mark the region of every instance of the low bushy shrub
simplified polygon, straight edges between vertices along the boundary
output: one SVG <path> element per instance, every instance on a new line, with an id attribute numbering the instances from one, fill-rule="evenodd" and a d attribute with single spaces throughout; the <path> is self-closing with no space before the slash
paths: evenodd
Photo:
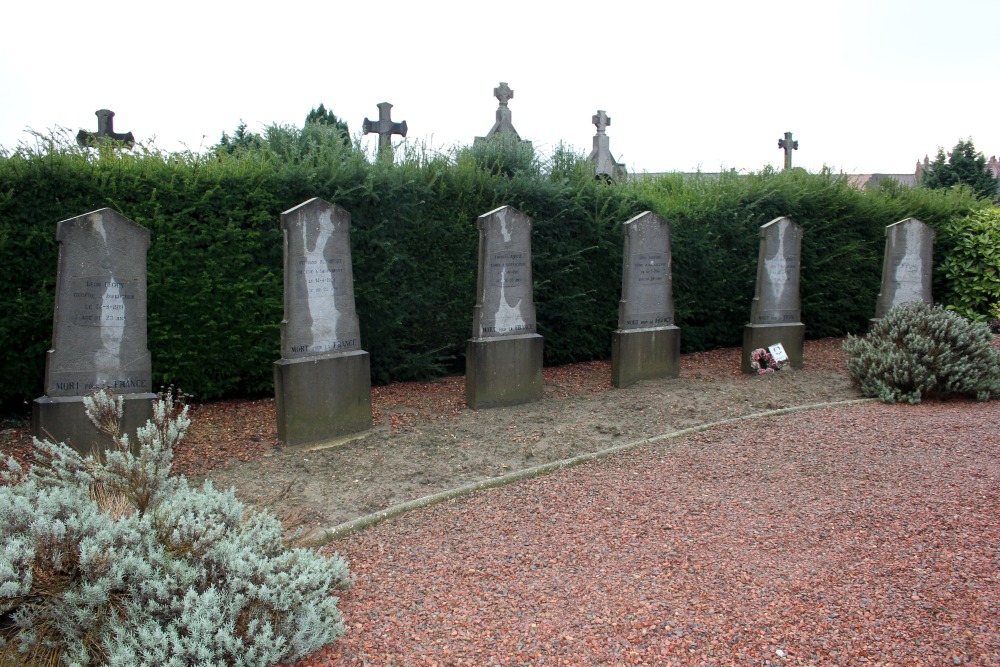
<path id="1" fill-rule="evenodd" d="M 167 393 L 154 403 L 154 419 L 137 433 L 137 447 L 117 432 L 122 412 L 122 400 L 104 389 L 86 400 L 87 413 L 97 427 L 114 436 L 115 448 L 85 457 L 63 444 L 35 440 L 35 463 L 28 472 L 10 458 L 0 495 L 0 665 L 153 665 L 169 667 L 240 665 L 265 667 L 309 653 L 338 638 L 344 630 L 334 591 L 350 584 L 346 562 L 338 556 L 327 558 L 312 550 L 286 548 L 281 522 L 269 514 L 249 511 L 230 491 L 218 491 L 208 481 L 201 489 L 190 488 L 184 478 L 170 475 L 173 445 L 180 441 L 188 427 L 187 407 Z"/>
<path id="2" fill-rule="evenodd" d="M 873 325 L 867 336 L 857 338 L 850 335 L 843 345 L 849 356 L 847 368 L 852 379 L 867 397 L 876 397 L 885 402 L 900 402 L 919 403 L 921 399 L 930 397 L 973 396 L 979 401 L 1000 397 L 1000 353 L 990 347 L 992 336 L 986 324 L 973 322 L 941 307 L 914 302 L 895 306 L 884 318 Z"/>

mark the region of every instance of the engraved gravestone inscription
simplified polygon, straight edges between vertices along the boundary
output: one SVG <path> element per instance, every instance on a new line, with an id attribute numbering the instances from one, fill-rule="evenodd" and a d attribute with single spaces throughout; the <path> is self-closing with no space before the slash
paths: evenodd
<path id="1" fill-rule="evenodd" d="M 751 309 L 751 324 L 787 324 L 798 323 L 801 318 L 800 291 L 799 284 L 802 228 L 787 217 L 780 217 L 760 227 L 760 241 L 756 290 Z"/>
<path id="2" fill-rule="evenodd" d="M 668 326 L 674 324 L 674 308 L 672 296 L 671 257 L 670 241 L 671 227 L 669 222 L 650 212 L 645 212 L 625 222 L 622 299 L 619 305 L 619 330 Z"/>
<path id="3" fill-rule="evenodd" d="M 476 305 L 474 309 L 472 338 L 476 339 L 536 333 L 535 307 L 533 301 L 531 253 L 531 218 L 507 205 L 480 216 L 478 223 L 480 232 L 479 273 Z"/>
<path id="4" fill-rule="evenodd" d="M 148 230 L 110 209 L 106 208 L 57 223 L 57 238 L 59 253 L 53 332 L 53 348 L 48 351 L 45 388 L 48 397 L 84 396 L 95 388 L 107 386 L 121 394 L 143 393 L 151 391 L 151 358 L 147 346 L 146 307 L 146 257 L 150 239 Z"/>
<path id="5" fill-rule="evenodd" d="M 281 221 L 285 242 L 285 319 L 282 323 L 282 357 L 292 359 L 361 349 L 360 330 L 355 304 L 350 242 L 350 213 L 316 197 L 283 213 Z"/>
<path id="6" fill-rule="evenodd" d="M 882 285 L 877 301 L 875 318 L 879 319 L 885 316 L 893 306 L 903 303 L 918 301 L 929 304 L 933 302 L 931 287 L 933 263 L 933 245 L 936 232 L 932 227 L 914 218 L 909 218 L 886 227 L 886 244 L 883 264 Z"/>

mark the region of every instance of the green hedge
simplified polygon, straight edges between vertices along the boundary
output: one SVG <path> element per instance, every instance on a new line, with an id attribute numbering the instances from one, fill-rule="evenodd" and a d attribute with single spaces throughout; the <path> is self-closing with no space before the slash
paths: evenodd
<path id="1" fill-rule="evenodd" d="M 677 175 L 613 184 L 595 180 L 579 157 L 559 150 L 548 165 L 518 163 L 506 169 L 466 148 L 447 156 L 409 152 L 393 166 L 370 161 L 355 147 L 346 147 L 319 124 L 304 128 L 271 127 L 264 150 L 217 156 L 103 149 L 95 155 L 57 143 L 0 157 L 0 268 L 6 288 L 1 294 L 0 410 L 17 413 L 43 391 L 45 351 L 50 346 L 56 263 L 55 222 L 107 206 L 149 228 L 149 339 L 155 383 L 175 383 L 200 399 L 270 393 L 273 361 L 280 357 L 279 323 L 282 317 L 281 212 L 317 195 L 351 212 L 355 284 L 363 347 L 371 353 L 373 382 L 419 379 L 462 370 L 475 295 L 478 215 L 509 203 L 534 218 L 534 270 L 539 331 L 544 337 L 547 365 L 609 357 L 621 286 L 622 222 L 648 208 L 673 222 L 674 292 L 684 351 L 738 344 L 749 313 L 756 271 L 757 227 L 780 215 L 788 215 L 805 228 L 802 264 L 803 317 L 810 337 L 864 331 L 878 292 L 885 225 L 911 215 L 938 226 L 979 206 L 968 193 L 887 188 L 866 194 L 849 187 L 841 176 L 792 172 L 690 177 Z"/>

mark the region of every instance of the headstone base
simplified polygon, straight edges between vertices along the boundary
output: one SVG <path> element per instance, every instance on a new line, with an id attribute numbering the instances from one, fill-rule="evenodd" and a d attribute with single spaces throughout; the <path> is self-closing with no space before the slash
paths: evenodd
<path id="1" fill-rule="evenodd" d="M 789 359 L 788 362 L 791 368 L 802 368 L 805 327 L 803 323 L 769 325 L 761 324 L 749 324 L 744 327 L 741 369 L 743 373 L 752 373 L 751 364 L 751 355 L 754 350 L 767 347 L 778 343 L 782 344 Z"/>
<path id="2" fill-rule="evenodd" d="M 313 443 L 367 430 L 372 427 L 372 409 L 369 353 L 362 350 L 328 356 L 278 360 L 274 363 L 275 405 L 278 436 L 285 443 L 292 446 Z"/>
<path id="3" fill-rule="evenodd" d="M 476 410 L 481 409 L 522 404 L 541 399 L 543 392 L 543 338 L 539 333 L 507 337 L 468 339 L 466 350 L 466 401 L 469 407 Z"/>
<path id="4" fill-rule="evenodd" d="M 113 448 L 113 441 L 110 436 L 98 430 L 86 415 L 83 396 L 59 397 L 42 396 L 34 400 L 32 406 L 32 433 L 34 437 L 66 443 L 78 452 L 85 455 L 93 453 L 97 449 L 104 451 Z M 152 402 L 158 398 L 155 393 L 123 394 L 123 413 L 120 426 L 123 433 L 128 433 L 131 443 L 136 446 L 135 432 L 152 418 Z"/>
<path id="5" fill-rule="evenodd" d="M 671 377 L 678 377 L 680 372 L 680 328 L 675 326 L 627 330 L 615 330 L 612 335 L 612 381 L 615 388 L 623 388 L 641 380 Z"/>

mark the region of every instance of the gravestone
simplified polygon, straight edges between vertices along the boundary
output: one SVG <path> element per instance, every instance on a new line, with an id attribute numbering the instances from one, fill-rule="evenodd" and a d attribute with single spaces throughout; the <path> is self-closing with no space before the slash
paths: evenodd
<path id="1" fill-rule="evenodd" d="M 391 135 L 396 134 L 405 138 L 407 133 L 407 121 L 397 122 L 391 121 L 391 109 L 393 105 L 387 102 L 377 104 L 379 111 L 379 121 L 371 121 L 366 117 L 363 122 L 363 134 L 375 133 L 379 134 L 379 146 L 378 153 L 379 159 L 392 159 L 391 140 Z"/>
<path id="2" fill-rule="evenodd" d="M 597 176 L 617 180 L 626 175 L 624 166 L 616 161 L 610 151 L 609 144 L 609 139 L 606 133 L 606 127 L 611 124 L 611 120 L 604 110 L 599 110 L 592 118 L 592 122 L 597 128 L 597 133 L 593 139 L 593 150 L 587 159 L 595 164 L 595 172 Z"/>
<path id="3" fill-rule="evenodd" d="M 782 344 L 788 356 L 791 367 L 798 368 L 802 367 L 805 325 L 801 323 L 800 284 L 800 258 L 802 235 L 802 228 L 787 217 L 779 217 L 760 227 L 760 244 L 759 248 L 756 290 L 751 309 L 751 323 L 744 328 L 742 352 L 742 370 L 746 373 L 751 373 L 751 355 L 754 350 L 778 343 Z"/>
<path id="4" fill-rule="evenodd" d="M 113 210 L 106 208 L 57 223 L 58 258 L 52 348 L 47 352 L 44 396 L 34 400 L 32 408 L 32 428 L 34 436 L 68 443 L 82 453 L 89 453 L 95 445 L 104 449 L 111 445 L 111 439 L 98 431 L 85 415 L 83 401 L 85 396 L 102 387 L 108 387 L 124 398 L 122 432 L 132 434 L 152 416 L 151 357 L 147 345 L 147 253 L 150 237 L 148 230 Z"/>
<path id="5" fill-rule="evenodd" d="M 932 227 L 914 218 L 909 218 L 887 226 L 885 232 L 886 242 L 883 264 L 881 290 L 877 299 L 874 322 L 884 317 L 893 306 L 903 303 L 917 301 L 929 304 L 933 303 L 931 287 L 933 264 L 933 246 L 936 233 Z"/>
<path id="6" fill-rule="evenodd" d="M 530 142 L 521 140 L 519 133 L 513 128 L 511 117 L 511 112 L 508 106 L 509 100 L 513 98 L 514 92 L 506 82 L 500 82 L 499 86 L 495 88 L 493 92 L 499 103 L 496 113 L 496 119 L 494 124 L 485 137 L 476 137 L 473 144 L 479 144 L 483 142 L 488 141 L 498 136 L 509 136 L 516 140 L 530 145 Z"/>
<path id="7" fill-rule="evenodd" d="M 798 141 L 792 139 L 793 132 L 786 132 L 783 139 L 779 139 L 778 143 L 778 147 L 784 150 L 784 169 L 788 170 L 792 168 L 792 151 L 798 149 L 799 145 Z"/>
<path id="8" fill-rule="evenodd" d="M 466 373 L 466 401 L 471 408 L 477 409 L 520 404 L 539 399 L 542 395 L 542 369 L 543 337 L 536 333 L 536 318 L 533 297 L 531 239 L 532 219 L 512 207 L 504 206 L 480 216 L 478 220 L 479 240 L 477 299 L 473 314 L 472 338 L 467 342 Z"/>
<path id="9" fill-rule="evenodd" d="M 81 129 L 77 135 L 77 142 L 82 147 L 94 146 L 110 139 L 122 142 L 128 147 L 132 147 L 135 143 L 133 134 L 131 132 L 125 133 L 115 133 L 113 127 L 113 119 L 115 114 L 112 110 L 102 109 L 95 112 L 95 114 L 98 118 L 98 130 L 95 134 Z"/>
<path id="10" fill-rule="evenodd" d="M 350 240 L 350 213 L 319 198 L 314 198 L 280 214 L 284 243 L 284 318 L 281 324 L 282 359 L 274 363 L 277 430 L 280 439 L 290 445 L 308 444 L 366 430 L 371 427 L 372 415 L 369 354 L 361 348 L 360 329 L 355 307 Z"/>
<path id="11" fill-rule="evenodd" d="M 612 379 L 615 387 L 622 388 L 640 380 L 667 377 L 678 377 L 680 368 L 680 330 L 674 323 L 674 307 L 672 295 L 671 250 L 671 223 L 648 211 L 625 222 L 623 226 L 624 236 L 622 295 L 620 303 L 618 329 L 612 335 Z"/>

